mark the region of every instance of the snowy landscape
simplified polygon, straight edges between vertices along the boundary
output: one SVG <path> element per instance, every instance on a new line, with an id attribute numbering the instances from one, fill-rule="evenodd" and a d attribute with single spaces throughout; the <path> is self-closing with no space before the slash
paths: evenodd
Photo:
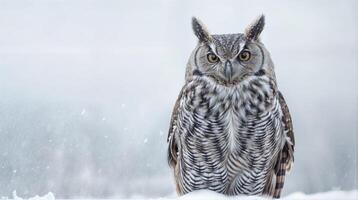
<path id="1" fill-rule="evenodd" d="M 266 26 L 262 34 L 262 40 L 270 52 L 275 65 L 279 89 L 284 94 L 292 116 L 296 140 L 295 161 L 292 171 L 287 177 L 283 191 L 283 199 L 357 199 L 358 179 L 358 37 L 358 0 L 317 0 L 288 1 L 230 0 L 219 1 L 163 0 L 134 1 L 100 0 L 0 0 L 0 198 L 19 200 L 94 199 L 176 199 L 175 188 L 171 170 L 166 162 L 167 134 L 171 112 L 184 80 L 185 66 L 189 56 L 197 41 L 191 29 L 191 17 L 196 16 L 204 22 L 212 33 L 226 33 L 241 32 L 257 15 L 264 13 L 266 17 Z M 259 199 L 255 197 L 228 198 L 208 191 L 198 191 L 178 199 Z"/>
<path id="2" fill-rule="evenodd" d="M 294 193 L 280 199 L 287 200 L 358 200 L 358 190 L 354 191 L 345 192 L 343 191 L 333 191 L 308 195 L 298 192 Z M 178 198 L 172 197 L 167 197 L 159 198 L 156 200 L 172 200 L 176 199 L 181 200 L 267 200 L 271 198 L 251 196 L 249 197 L 245 196 L 229 197 L 210 191 L 206 190 L 199 191 L 193 192 Z M 9 198 L 7 197 L 3 197 L 2 200 L 54 200 L 56 199 L 53 193 L 49 193 L 43 196 L 36 196 L 26 199 L 17 196 L 16 191 L 14 191 L 13 196 Z M 136 200 L 144 200 L 147 198 L 142 197 L 130 198 Z M 126 200 L 121 198 L 115 198 L 117 199 Z M 86 200 L 84 199 L 75 199 L 78 200 Z M 156 199 L 150 198 L 152 200 Z"/>

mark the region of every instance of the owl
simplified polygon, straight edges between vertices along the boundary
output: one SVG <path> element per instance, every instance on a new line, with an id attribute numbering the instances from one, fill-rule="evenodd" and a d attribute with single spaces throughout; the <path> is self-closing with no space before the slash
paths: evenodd
<path id="1" fill-rule="evenodd" d="M 192 19 L 192 28 L 199 42 L 190 56 L 186 69 L 185 83 L 181 90 L 173 110 L 168 135 L 168 162 L 173 170 L 177 193 L 181 195 L 197 190 L 204 189 L 215 191 L 227 195 L 261 195 L 279 198 L 283 187 L 286 171 L 290 170 L 294 160 L 294 147 L 295 143 L 292 123 L 289 111 L 284 98 L 278 89 L 274 70 L 274 66 L 269 53 L 259 37 L 264 28 L 265 18 L 262 14 L 249 25 L 243 33 L 233 34 L 210 34 L 202 22 L 195 18 Z"/>

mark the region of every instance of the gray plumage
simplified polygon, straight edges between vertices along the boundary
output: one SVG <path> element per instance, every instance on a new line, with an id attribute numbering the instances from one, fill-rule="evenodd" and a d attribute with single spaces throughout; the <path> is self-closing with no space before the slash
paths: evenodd
<path id="1" fill-rule="evenodd" d="M 179 196 L 198 189 L 207 189 L 229 195 L 245 194 L 250 195 L 266 195 L 279 198 L 284 181 L 285 173 L 290 168 L 293 161 L 294 139 L 290 115 L 284 99 L 277 87 L 273 63 L 267 50 L 259 39 L 265 23 L 264 16 L 260 16 L 246 30 L 244 34 L 211 35 L 200 21 L 195 18 L 192 19 L 193 30 L 199 41 L 190 58 L 186 69 L 185 82 L 174 108 L 168 135 L 168 161 L 173 170 Z"/>

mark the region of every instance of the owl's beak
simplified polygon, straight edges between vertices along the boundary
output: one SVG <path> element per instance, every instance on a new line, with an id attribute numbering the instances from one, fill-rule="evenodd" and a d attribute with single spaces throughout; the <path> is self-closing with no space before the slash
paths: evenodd
<path id="1" fill-rule="evenodd" d="M 229 81 L 231 81 L 231 80 L 233 76 L 233 69 L 232 65 L 230 61 L 226 61 L 224 68 L 224 74 L 225 78 Z"/>

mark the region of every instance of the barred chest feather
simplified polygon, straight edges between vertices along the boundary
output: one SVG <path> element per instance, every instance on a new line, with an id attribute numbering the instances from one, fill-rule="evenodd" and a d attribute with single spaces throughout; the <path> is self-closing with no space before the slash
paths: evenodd
<path id="1" fill-rule="evenodd" d="M 180 103 L 180 110 L 178 123 L 176 129 L 180 134 L 176 134 L 181 145 L 179 156 L 180 180 L 179 186 L 184 193 L 200 189 L 208 189 L 231 195 L 244 194 L 252 195 L 261 194 L 264 189 L 268 174 L 274 165 L 273 161 L 282 147 L 285 138 L 281 121 L 282 113 L 277 99 L 275 83 L 266 77 L 256 77 L 250 78 L 235 86 L 225 86 L 216 84 L 211 79 L 199 77 L 189 82 L 183 92 L 183 97 Z"/>

